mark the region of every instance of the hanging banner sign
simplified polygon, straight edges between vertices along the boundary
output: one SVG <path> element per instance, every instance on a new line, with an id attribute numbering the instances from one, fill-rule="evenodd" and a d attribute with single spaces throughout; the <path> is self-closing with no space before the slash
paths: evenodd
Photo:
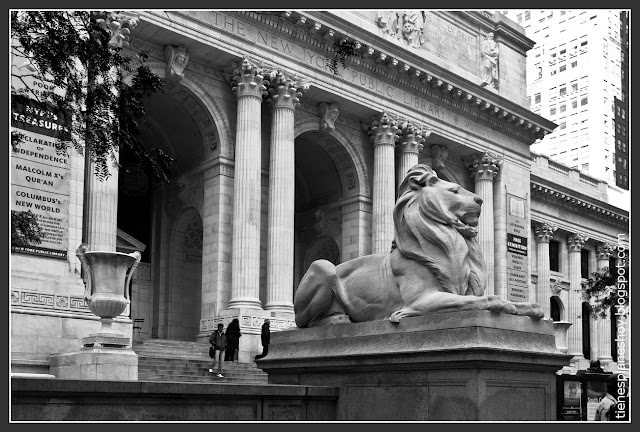
<path id="1" fill-rule="evenodd" d="M 40 244 L 27 246 L 13 246 L 11 251 L 63 259 L 67 259 L 68 239 L 70 165 L 68 156 L 57 152 L 56 139 L 65 127 L 61 119 L 48 109 L 43 108 L 44 104 L 27 102 L 19 104 L 13 102 L 11 116 L 11 128 L 24 136 L 17 150 L 11 154 L 11 186 L 10 207 L 13 212 L 31 211 L 36 217 L 43 234 Z M 19 92 L 32 98 L 40 95 L 40 91 L 51 89 L 59 93 L 59 89 L 52 89 L 50 85 L 32 77 L 29 68 L 18 59 L 16 64 L 12 64 L 12 90 Z M 28 92 L 27 88 L 35 89 L 35 94 Z"/>
<path id="2" fill-rule="evenodd" d="M 526 218 L 527 208 L 527 200 L 523 198 L 507 193 L 507 299 L 516 302 L 530 302 L 529 295 L 528 237 L 527 220 Z"/>

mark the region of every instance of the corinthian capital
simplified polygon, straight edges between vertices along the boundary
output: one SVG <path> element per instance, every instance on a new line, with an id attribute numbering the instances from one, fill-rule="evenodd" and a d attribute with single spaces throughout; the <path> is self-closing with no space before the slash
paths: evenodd
<path id="1" fill-rule="evenodd" d="M 380 114 L 380 116 L 376 119 L 370 125 L 366 125 L 365 128 L 368 132 L 373 142 L 374 146 L 386 144 L 395 145 L 395 144 L 399 138 L 400 129 L 399 131 L 398 122 L 390 114 L 385 111 Z"/>
<path id="2" fill-rule="evenodd" d="M 499 172 L 502 165 L 503 161 L 499 156 L 487 151 L 485 151 L 477 155 L 474 159 L 463 162 L 468 169 L 472 178 L 476 181 L 483 180 L 488 180 L 492 181 Z"/>
<path id="3" fill-rule="evenodd" d="M 585 235 L 580 233 L 575 233 L 567 236 L 567 245 L 569 252 L 580 252 L 586 241 L 590 238 Z"/>
<path id="4" fill-rule="evenodd" d="M 536 224 L 534 230 L 537 242 L 542 243 L 548 243 L 553 237 L 553 233 L 557 230 L 557 226 L 551 224 L 546 222 Z"/>
<path id="5" fill-rule="evenodd" d="M 610 257 L 617 247 L 615 243 L 608 242 L 604 242 L 597 246 L 596 250 L 597 254 L 597 259 L 600 260 L 609 260 Z"/>
<path id="6" fill-rule="evenodd" d="M 272 102 L 275 108 L 284 108 L 295 109 L 300 103 L 300 96 L 309 89 L 309 84 L 297 81 L 293 78 L 286 77 L 279 69 L 271 74 L 272 78 L 267 88 L 267 90 L 270 96 L 268 100 Z"/>
<path id="7" fill-rule="evenodd" d="M 127 47 L 129 44 L 130 36 L 130 32 L 136 27 L 139 20 L 137 16 L 131 14 L 111 12 L 92 12 L 97 24 L 102 28 L 110 32 L 111 38 L 109 45 L 117 47 Z"/>
<path id="8" fill-rule="evenodd" d="M 419 153 L 419 151 L 423 149 L 425 140 L 422 132 L 422 128 L 414 125 L 408 122 L 402 122 L 400 125 L 400 130 L 402 133 L 398 147 L 401 152 L 412 153 Z"/>
<path id="9" fill-rule="evenodd" d="M 252 96 L 262 98 L 262 96 L 267 94 L 266 90 L 266 86 L 274 74 L 270 74 L 264 75 L 261 65 L 257 62 L 251 60 L 245 56 L 240 63 L 234 62 L 234 69 L 232 73 L 229 77 L 232 90 L 238 98 L 245 96 Z"/>

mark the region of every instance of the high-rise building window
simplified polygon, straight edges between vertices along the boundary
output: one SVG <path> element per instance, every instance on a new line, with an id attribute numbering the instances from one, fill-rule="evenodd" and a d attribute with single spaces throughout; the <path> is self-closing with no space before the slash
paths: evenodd
<path id="1" fill-rule="evenodd" d="M 573 68 L 577 67 L 577 61 L 573 61 L 572 63 L 571 61 L 571 67 Z"/>
<path id="2" fill-rule="evenodd" d="M 561 124 L 560 122 L 560 129 L 563 130 L 561 129 L 566 129 L 566 122 L 562 122 Z"/>
<path id="3" fill-rule="evenodd" d="M 566 86 L 562 87 L 560 87 L 559 91 L 559 95 L 562 96 L 566 95 L 567 93 Z"/>
<path id="4" fill-rule="evenodd" d="M 537 104 L 541 103 L 541 95 L 540 93 L 536 93 L 534 97 L 534 103 Z"/>
<path id="5" fill-rule="evenodd" d="M 530 19 L 530 11 L 525 11 L 525 21 Z"/>
<path id="6" fill-rule="evenodd" d="M 571 105 L 572 109 L 576 109 L 577 107 L 577 99 L 573 99 L 571 102 Z"/>
<path id="7" fill-rule="evenodd" d="M 560 113 L 562 113 L 566 111 L 566 104 L 562 104 L 561 106 L 560 104 Z"/>
<path id="8" fill-rule="evenodd" d="M 588 104 L 588 96 L 585 96 L 581 98 L 581 106 L 584 105 Z"/>
<path id="9" fill-rule="evenodd" d="M 562 65 L 561 67 L 560 65 L 559 71 L 562 72 L 566 70 L 566 65 Z"/>
<path id="10" fill-rule="evenodd" d="M 518 24 L 522 23 L 522 14 L 518 14 L 517 17 Z"/>
<path id="11" fill-rule="evenodd" d="M 623 107 L 621 110 L 621 116 L 624 120 L 625 118 L 625 110 Z"/>
<path id="12" fill-rule="evenodd" d="M 553 116 L 556 114 L 556 107 L 554 106 L 555 107 L 551 107 L 550 110 L 550 115 Z"/>

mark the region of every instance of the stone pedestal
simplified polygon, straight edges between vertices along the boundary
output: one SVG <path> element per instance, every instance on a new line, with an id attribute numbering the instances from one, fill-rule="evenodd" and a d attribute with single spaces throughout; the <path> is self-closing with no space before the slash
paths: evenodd
<path id="1" fill-rule="evenodd" d="M 543 421 L 556 420 L 556 371 L 568 364 L 571 357 L 556 348 L 553 324 L 549 321 L 483 311 L 466 311 L 403 319 L 398 325 L 387 320 L 304 329 L 294 329 L 272 334 L 269 356 L 257 361 L 259 367 L 269 374 L 269 383 L 276 384 L 322 385 L 339 387 L 337 420 L 407 421 L 424 420 L 476 421 L 521 420 Z"/>
<path id="2" fill-rule="evenodd" d="M 102 380 L 117 381 L 136 381 L 138 377 L 138 356 L 131 348 L 111 348 L 94 346 L 81 348 L 80 351 L 53 355 L 50 356 L 50 374 L 62 379 Z"/>

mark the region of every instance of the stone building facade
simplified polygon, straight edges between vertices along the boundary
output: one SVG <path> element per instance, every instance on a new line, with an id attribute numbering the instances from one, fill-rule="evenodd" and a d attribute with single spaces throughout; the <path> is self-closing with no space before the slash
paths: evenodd
<path id="1" fill-rule="evenodd" d="M 409 167 L 418 162 L 432 166 L 438 175 L 480 195 L 484 201 L 478 234 L 490 277 L 486 293 L 513 299 L 530 299 L 545 304 L 560 302 L 560 320 L 575 321 L 578 299 L 575 250 L 591 249 L 591 269 L 595 269 L 601 246 L 616 242 L 618 233 L 628 234 L 628 213 L 610 205 L 605 185 L 531 153 L 528 147 L 557 126 L 527 108 L 525 55 L 534 44 L 517 25 L 499 13 L 418 11 L 167 11 L 138 11 L 129 49 L 149 51 L 149 67 L 165 81 L 164 92 L 150 98 L 142 139 L 150 147 L 159 147 L 175 158 L 170 183 L 153 184 L 121 153 L 124 171 L 114 172 L 108 182 L 92 181 L 83 197 L 84 160 L 78 154 L 69 157 L 66 256 L 54 259 L 15 251 L 11 258 L 11 353 L 14 370 L 46 369 L 49 354 L 77 350 L 81 338 L 100 326 L 84 304 L 80 267 L 74 251 L 81 241 L 83 212 L 87 214 L 89 250 L 145 250 L 132 284 L 132 303 L 115 324 L 130 333 L 134 319 L 143 320 L 135 337 L 206 341 L 216 325 L 239 317 L 241 328 L 240 361 L 250 361 L 260 349 L 260 325 L 268 317 L 274 332 L 294 326 L 293 299 L 298 283 L 313 260 L 322 258 L 337 263 L 368 254 L 389 252 L 394 238 L 392 212 L 400 179 Z M 490 32 L 499 53 L 494 85 L 483 82 L 485 63 L 481 47 Z M 563 243 L 560 272 L 548 270 L 546 240 L 552 235 Z M 332 69 L 331 46 L 342 41 L 352 42 L 357 55 Z M 606 325 L 592 326 L 604 349 L 592 345 L 596 356 L 607 356 Z M 582 332 L 569 330 L 569 351 L 577 350 Z M 513 240 L 526 243 L 514 253 Z"/>

